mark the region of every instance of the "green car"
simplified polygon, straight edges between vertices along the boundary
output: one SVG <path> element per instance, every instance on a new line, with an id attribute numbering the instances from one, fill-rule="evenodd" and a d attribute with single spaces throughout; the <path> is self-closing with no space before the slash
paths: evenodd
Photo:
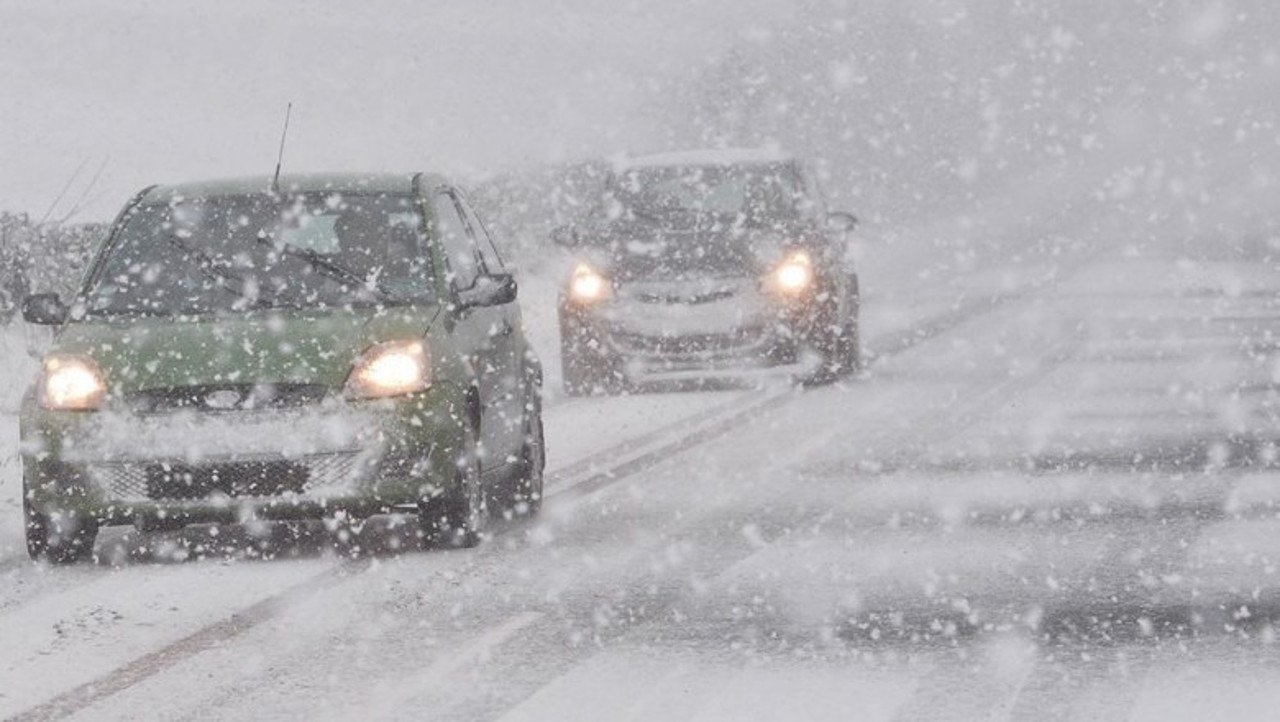
<path id="1" fill-rule="evenodd" d="M 31 557 L 66 563 L 91 558 L 96 534 L 102 525 L 134 525 L 144 531 L 190 524 L 309 519 L 350 520 L 381 514 L 416 514 L 427 542 L 470 546 L 477 542 L 494 503 L 515 514 L 533 514 L 541 504 L 544 455 L 540 398 L 542 367 L 524 335 L 515 282 L 483 225 L 458 188 L 438 175 L 319 175 L 233 180 L 145 188 L 120 213 L 69 302 L 53 294 L 30 295 L 23 304 L 26 321 L 59 327 L 40 377 L 22 405 L 21 424 L 26 540 Z"/>

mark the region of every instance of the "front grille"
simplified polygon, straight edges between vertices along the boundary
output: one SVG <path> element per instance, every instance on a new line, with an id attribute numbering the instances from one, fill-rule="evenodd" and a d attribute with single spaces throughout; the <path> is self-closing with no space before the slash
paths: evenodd
<path id="1" fill-rule="evenodd" d="M 243 498 L 315 493 L 350 483 L 358 472 L 358 451 L 349 451 L 287 459 L 278 458 L 202 464 L 189 464 L 181 462 L 105 462 L 92 465 L 89 474 L 109 499 L 121 501 L 168 500 L 190 500 L 221 496 Z"/>
<path id="2" fill-rule="evenodd" d="M 733 298 L 736 294 L 736 289 L 728 288 L 700 293 L 695 292 L 683 293 L 658 293 L 646 291 L 637 292 L 633 297 L 642 303 L 676 305 L 699 305 Z"/>
<path id="3" fill-rule="evenodd" d="M 154 464 L 146 467 L 146 480 L 147 496 L 152 499 L 170 499 L 181 500 L 202 499 L 218 494 L 233 497 L 255 497 L 304 492 L 309 476 L 309 469 L 306 465 L 292 462 L 271 461 L 267 462 L 245 462 L 194 466 L 183 464 Z"/>
<path id="4" fill-rule="evenodd" d="M 266 409 L 284 409 L 301 407 L 318 403 L 326 396 L 327 388 L 319 384 L 287 383 L 271 384 L 215 384 L 147 389 L 129 394 L 126 399 L 131 409 L 137 414 L 150 414 L 186 410 L 209 411 L 236 411 Z"/>
<path id="5" fill-rule="evenodd" d="M 729 334 L 651 335 L 615 331 L 611 336 L 618 346 L 628 353 L 654 355 L 674 355 L 730 353 L 752 349 L 760 343 L 762 336 L 759 331 L 749 332 L 745 331 Z"/>

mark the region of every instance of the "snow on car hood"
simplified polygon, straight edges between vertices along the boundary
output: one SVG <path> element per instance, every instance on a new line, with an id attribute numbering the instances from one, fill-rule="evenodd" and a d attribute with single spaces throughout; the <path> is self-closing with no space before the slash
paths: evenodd
<path id="1" fill-rule="evenodd" d="M 79 355 L 96 360 L 112 392 L 123 393 L 145 389 L 216 384 L 311 383 L 337 389 L 345 380 L 354 361 L 369 347 L 382 341 L 422 337 L 439 310 L 435 307 L 410 309 L 265 312 L 213 317 L 149 317 L 73 323 L 64 328 L 52 352 Z"/>

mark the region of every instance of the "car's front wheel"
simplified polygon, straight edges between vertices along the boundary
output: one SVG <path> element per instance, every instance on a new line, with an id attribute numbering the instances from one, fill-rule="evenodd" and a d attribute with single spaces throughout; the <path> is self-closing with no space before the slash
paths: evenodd
<path id="1" fill-rule="evenodd" d="M 525 438 L 520 461 L 520 471 L 512 489 L 510 508 L 516 516 L 532 516 L 538 513 L 542 504 L 544 489 L 545 451 L 545 439 L 540 398 L 535 394 L 530 402 L 531 408 L 525 430 Z"/>
<path id="2" fill-rule="evenodd" d="M 24 499 L 25 538 L 28 554 L 33 561 L 47 560 L 55 564 L 71 564 L 91 560 L 99 527 L 97 519 L 73 512 L 57 512 L 50 514 L 38 512 Z"/>
<path id="3" fill-rule="evenodd" d="M 845 374 L 855 374 L 864 370 L 865 363 L 861 344 L 859 324 L 856 319 L 851 319 L 844 328 L 839 341 L 840 357 L 840 373 Z"/>
<path id="4" fill-rule="evenodd" d="M 456 462 L 457 474 L 452 493 L 425 500 L 419 504 L 419 518 L 424 541 L 429 546 L 449 546 L 469 548 L 479 545 L 487 518 L 487 506 L 482 485 L 478 446 L 478 433 L 473 424 L 468 424 L 464 427 L 463 442 Z"/>
<path id="5" fill-rule="evenodd" d="M 803 329 L 799 344 L 798 358 L 809 367 L 809 371 L 799 379 L 803 385 L 822 385 L 834 382 L 844 376 L 859 371 L 861 363 L 861 347 L 856 318 L 851 318 L 842 323 L 838 320 L 839 315 L 834 305 L 824 305 L 815 316 Z"/>

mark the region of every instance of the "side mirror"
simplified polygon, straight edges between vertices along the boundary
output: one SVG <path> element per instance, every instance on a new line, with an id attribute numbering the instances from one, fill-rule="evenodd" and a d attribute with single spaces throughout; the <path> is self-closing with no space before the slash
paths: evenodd
<path id="1" fill-rule="evenodd" d="M 579 240 L 576 231 L 572 225 L 563 225 L 555 228 L 551 231 L 551 241 L 557 245 L 567 248 L 573 248 L 579 245 Z"/>
<path id="2" fill-rule="evenodd" d="M 853 230 L 859 223 L 858 219 L 852 214 L 845 212 L 832 212 L 827 214 L 825 221 L 826 228 L 831 231 L 840 232 L 848 232 Z"/>
<path id="3" fill-rule="evenodd" d="M 518 287 L 515 277 L 509 274 L 479 276 L 472 287 L 458 292 L 458 301 L 461 309 L 496 306 L 514 302 L 517 297 Z"/>
<path id="4" fill-rule="evenodd" d="M 43 293 L 27 296 L 24 300 L 22 306 L 22 313 L 24 320 L 31 324 L 42 325 L 61 325 L 67 320 L 69 313 L 69 308 L 64 304 L 56 293 Z"/>

